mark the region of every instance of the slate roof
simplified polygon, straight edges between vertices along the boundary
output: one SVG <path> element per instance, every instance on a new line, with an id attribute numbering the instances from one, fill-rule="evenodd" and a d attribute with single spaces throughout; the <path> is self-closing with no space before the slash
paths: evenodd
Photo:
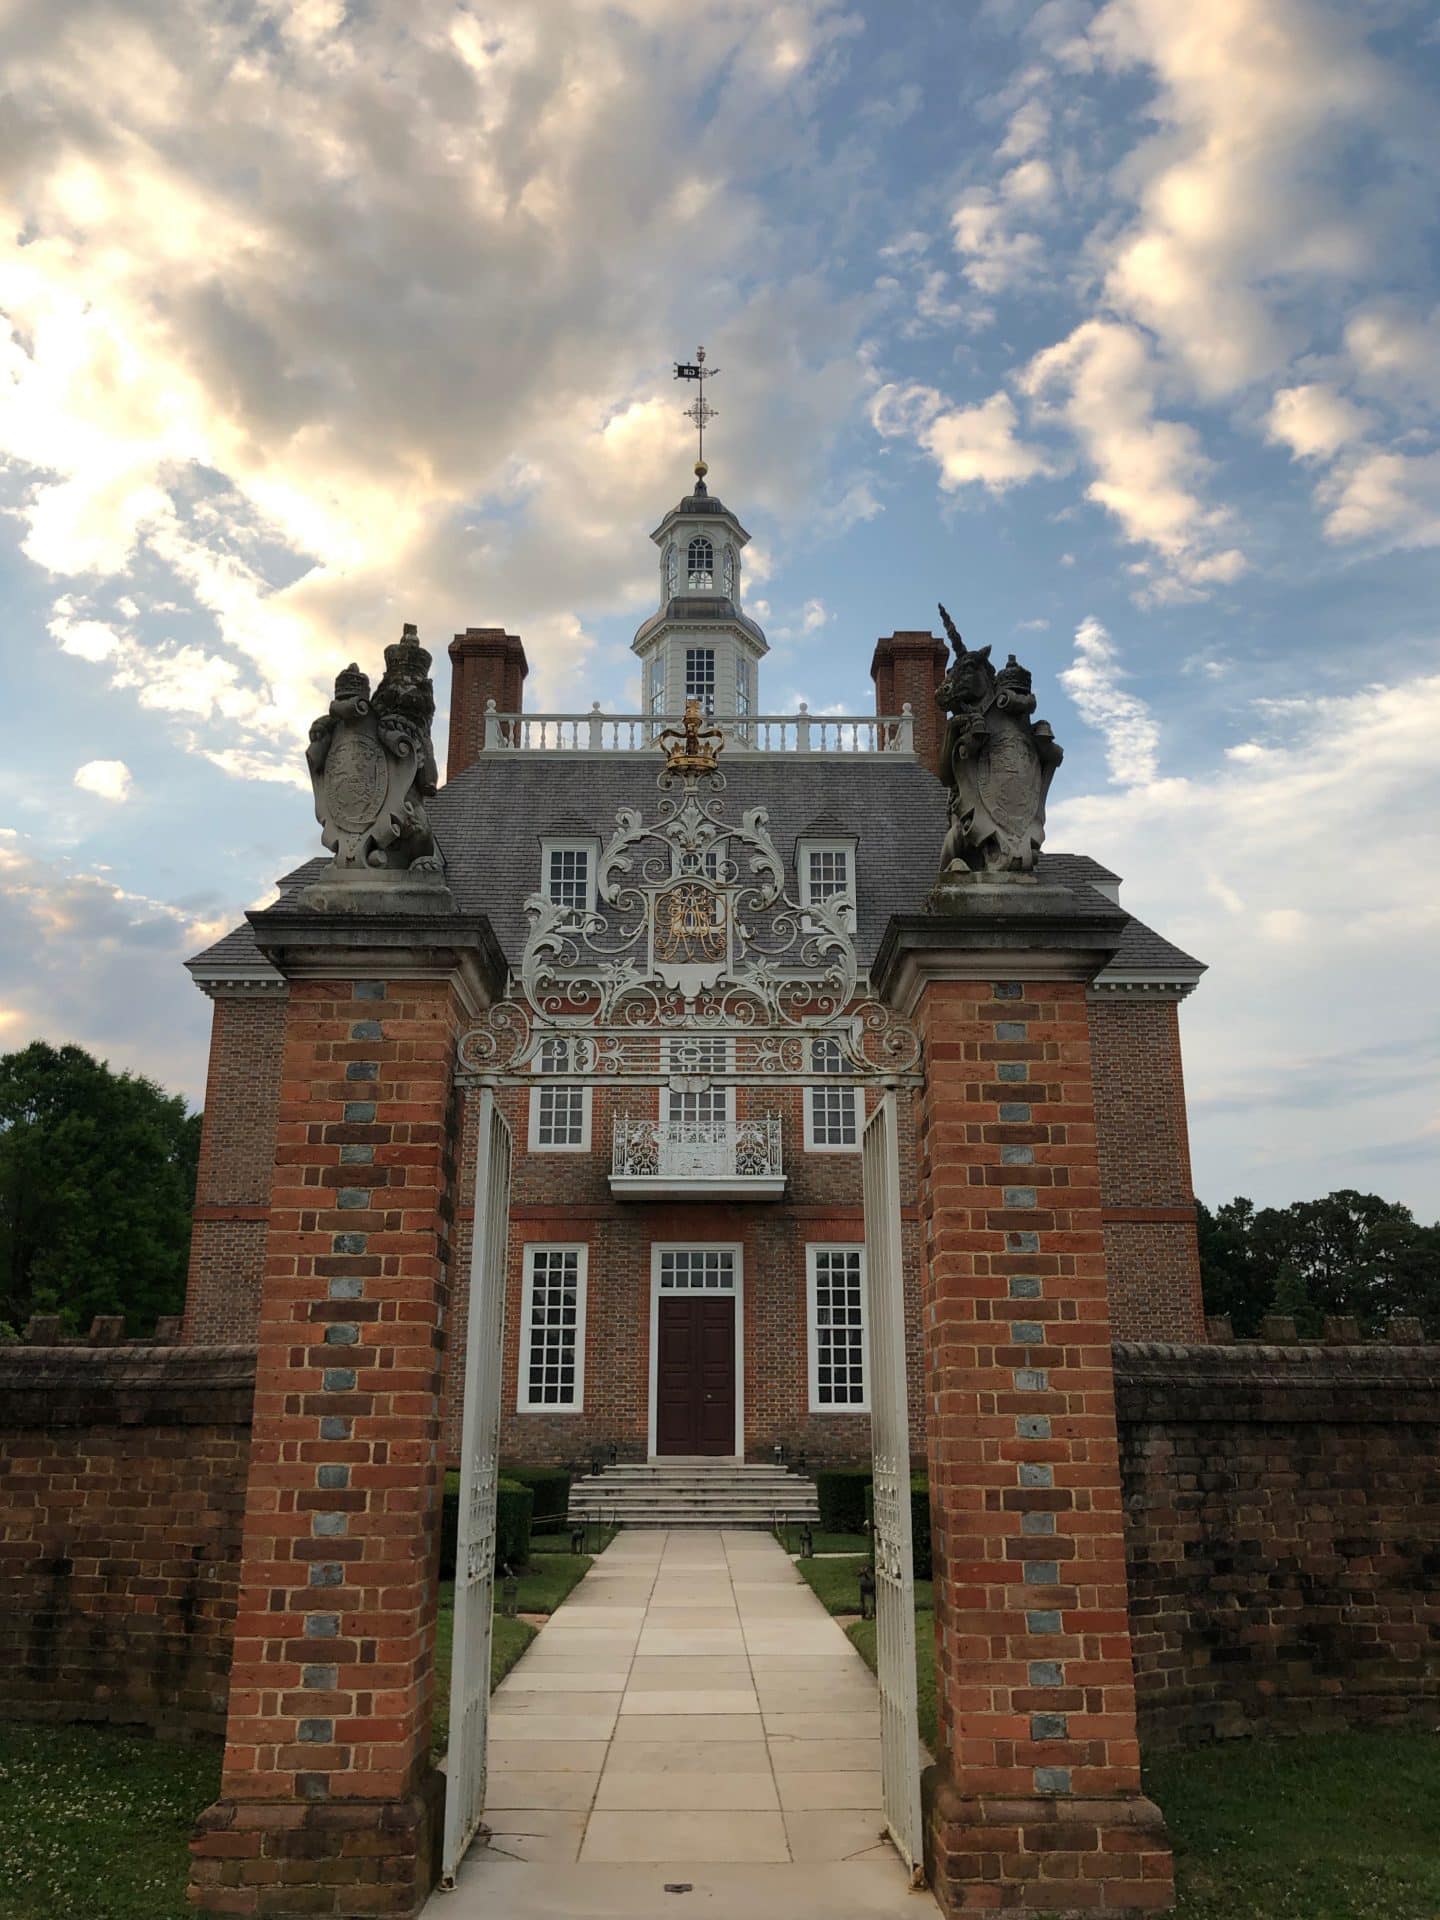
<path id="1" fill-rule="evenodd" d="M 523 902 L 541 883 L 540 841 L 563 822 L 565 835 L 590 828 L 603 843 L 622 805 L 654 810 L 657 757 L 615 753 L 575 758 L 538 752 L 482 758 L 439 792 L 427 806 L 458 908 L 486 914 L 509 962 L 517 964 L 527 936 Z M 767 809 L 769 834 L 792 875 L 796 841 L 824 820 L 827 836 L 852 833 L 857 840 L 858 958 L 869 966 L 891 914 L 918 911 L 933 882 L 946 820 L 946 794 L 920 763 L 864 753 L 845 760 L 786 753 L 729 763 L 722 811 L 736 821 L 753 805 Z M 1107 973 L 1198 974 L 1202 965 L 1132 917 Z M 248 925 L 237 928 L 188 964 L 200 977 L 231 968 L 269 972 Z M 1039 862 L 1042 877 L 1077 890 L 1119 878 L 1085 854 L 1045 853 Z M 317 858 L 280 880 L 282 894 L 316 877 L 329 862 Z"/>

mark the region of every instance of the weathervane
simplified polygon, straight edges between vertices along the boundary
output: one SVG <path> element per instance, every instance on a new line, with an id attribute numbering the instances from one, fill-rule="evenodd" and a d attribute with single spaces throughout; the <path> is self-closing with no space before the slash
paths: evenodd
<path id="1" fill-rule="evenodd" d="M 702 481 L 708 469 L 704 460 L 704 433 L 706 425 L 718 413 L 705 398 L 705 381 L 718 375 L 719 369 L 707 366 L 705 348 L 699 346 L 693 363 L 674 363 L 676 379 L 699 382 L 699 389 L 696 401 L 685 410 L 685 416 L 695 423 L 698 433 L 698 456 L 695 472 Z"/>

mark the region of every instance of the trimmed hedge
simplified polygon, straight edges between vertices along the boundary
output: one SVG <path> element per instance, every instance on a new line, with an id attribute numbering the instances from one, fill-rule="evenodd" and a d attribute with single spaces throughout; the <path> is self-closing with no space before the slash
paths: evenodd
<path id="1" fill-rule="evenodd" d="M 496 1564 L 516 1569 L 528 1563 L 534 1497 L 531 1488 L 506 1476 L 498 1482 L 496 1529 Z M 447 1473 L 442 1506 L 441 1529 L 440 1578 L 453 1579 L 456 1573 L 460 1487 L 460 1475 L 454 1471 Z"/>
<path id="2" fill-rule="evenodd" d="M 872 1477 L 870 1468 L 849 1467 L 820 1469 L 814 1474 L 819 1510 L 819 1525 L 822 1532 L 859 1533 L 864 1530 L 866 1519 L 866 1496 Z"/>
<path id="3" fill-rule="evenodd" d="M 827 1518 L 826 1492 L 820 1492 L 821 1527 L 830 1531 L 870 1532 L 873 1509 L 873 1483 L 870 1469 L 845 1469 L 816 1475 L 817 1491 L 826 1477 L 839 1482 L 839 1486 L 830 1490 L 830 1511 L 850 1513 L 849 1503 L 859 1489 L 859 1523 L 832 1527 Z M 911 1515 L 913 1572 L 916 1579 L 931 1579 L 933 1561 L 931 1537 L 928 1478 L 917 1474 L 911 1478 Z"/>
<path id="4" fill-rule="evenodd" d="M 564 1468 L 544 1466 L 508 1465 L 501 1468 L 503 1479 L 529 1487 L 533 1495 L 532 1524 L 535 1531 L 553 1533 L 562 1529 L 567 1519 L 572 1475 Z"/>

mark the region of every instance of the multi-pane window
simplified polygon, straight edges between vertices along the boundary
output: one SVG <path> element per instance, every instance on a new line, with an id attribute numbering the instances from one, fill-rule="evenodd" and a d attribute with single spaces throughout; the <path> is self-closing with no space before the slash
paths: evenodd
<path id="1" fill-rule="evenodd" d="M 689 542 L 687 561 L 687 579 L 689 588 L 708 590 L 712 588 L 714 573 L 714 556 L 712 543 L 705 536 L 697 536 Z"/>
<path id="2" fill-rule="evenodd" d="M 531 1088 L 530 1150 L 586 1150 L 589 1145 L 589 1091 L 584 1087 L 545 1083 Z M 565 1072 L 571 1065 L 570 1043 L 564 1039 L 551 1039 L 543 1043 L 537 1061 L 538 1070 L 547 1074 Z"/>
<path id="3" fill-rule="evenodd" d="M 587 911 L 591 904 L 591 849 L 586 845 L 574 843 L 556 843 L 548 846 L 545 853 L 545 893 L 551 901 L 570 910 L 581 912 Z"/>
<path id="4" fill-rule="evenodd" d="M 839 895 L 847 895 L 850 890 L 850 858 L 848 850 L 843 848 L 812 849 L 808 853 L 807 895 L 810 902 L 817 903 Z"/>
<path id="5" fill-rule="evenodd" d="M 658 660 L 651 664 L 650 674 L 649 710 L 653 717 L 665 713 L 666 683 L 664 665 Z"/>
<path id="6" fill-rule="evenodd" d="M 723 560 L 723 589 L 726 595 L 733 599 L 735 588 L 735 558 L 734 549 L 727 545 L 724 551 Z"/>
<path id="7" fill-rule="evenodd" d="M 715 709 L 716 668 L 715 651 L 709 648 L 692 648 L 685 651 L 685 695 L 687 700 L 697 700 L 704 714 L 713 714 Z"/>
<path id="8" fill-rule="evenodd" d="M 860 1114 L 858 1089 L 853 1086 L 822 1081 L 806 1090 L 806 1147 L 813 1150 L 854 1150 L 860 1145 Z M 839 1041 L 829 1038 L 813 1040 L 811 1044 L 811 1065 L 816 1074 L 840 1076 L 845 1070 Z"/>
<path id="9" fill-rule="evenodd" d="M 665 588 L 667 596 L 674 596 L 678 586 L 678 551 L 672 543 L 666 550 L 665 561 Z"/>
<path id="10" fill-rule="evenodd" d="M 677 1249 L 661 1248 L 659 1252 L 659 1288 L 663 1292 L 696 1290 L 734 1292 L 736 1255 L 733 1249 Z"/>
<path id="11" fill-rule="evenodd" d="M 527 1248 L 518 1408 L 522 1411 L 579 1411 L 583 1403 L 584 1310 L 587 1249 L 582 1246 L 540 1246 Z"/>
<path id="12" fill-rule="evenodd" d="M 744 716 L 751 712 L 751 670 L 749 661 L 741 654 L 736 661 L 736 685 L 735 708 L 737 715 Z"/>
<path id="13" fill-rule="evenodd" d="M 810 1316 L 811 1411 L 865 1411 L 868 1406 L 864 1261 L 863 1248 L 856 1246 L 815 1246 L 808 1249 Z"/>
<path id="14" fill-rule="evenodd" d="M 702 1089 L 683 1089 L 671 1086 L 667 1091 L 667 1119 L 670 1124 L 686 1127 L 723 1127 L 729 1118 L 730 1092 L 725 1086 L 712 1086 Z M 725 1071 L 728 1065 L 728 1041 L 723 1038 L 704 1037 L 672 1043 L 668 1065 L 673 1076 L 695 1079 Z"/>

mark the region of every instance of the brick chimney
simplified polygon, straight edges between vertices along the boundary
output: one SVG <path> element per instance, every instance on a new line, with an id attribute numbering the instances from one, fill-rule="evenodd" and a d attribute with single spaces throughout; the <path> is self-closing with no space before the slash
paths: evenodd
<path id="1" fill-rule="evenodd" d="M 502 628 L 470 629 L 455 636 L 448 649 L 452 667 L 450 722 L 446 779 L 453 780 L 474 762 L 483 747 L 486 705 L 493 698 L 499 713 L 519 713 L 523 705 L 523 684 L 529 670 L 521 638 L 507 634 Z"/>
<path id="2" fill-rule="evenodd" d="M 918 762 L 938 776 L 938 761 L 945 728 L 945 717 L 936 704 L 935 693 L 945 673 L 948 659 L 948 646 L 928 631 L 901 631 L 877 641 L 870 669 L 875 684 L 877 715 L 897 716 L 908 701 L 912 709 L 914 746 Z"/>

